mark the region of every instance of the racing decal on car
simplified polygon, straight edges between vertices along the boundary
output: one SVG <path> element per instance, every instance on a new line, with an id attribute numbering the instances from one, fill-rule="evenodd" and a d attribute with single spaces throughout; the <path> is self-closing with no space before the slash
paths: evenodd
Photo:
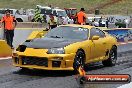
<path id="1" fill-rule="evenodd" d="M 73 31 L 78 32 L 87 32 L 88 29 L 84 28 L 78 28 L 77 30 L 73 30 Z"/>
<path id="2" fill-rule="evenodd" d="M 79 31 L 87 31 L 87 29 L 83 28 L 78 28 Z"/>

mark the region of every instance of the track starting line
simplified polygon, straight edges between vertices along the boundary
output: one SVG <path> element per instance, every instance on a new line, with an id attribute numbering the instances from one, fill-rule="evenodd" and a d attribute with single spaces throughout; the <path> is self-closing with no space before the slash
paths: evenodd
<path id="1" fill-rule="evenodd" d="M 4 60 L 11 59 L 13 57 L 0 57 L 0 60 Z"/>

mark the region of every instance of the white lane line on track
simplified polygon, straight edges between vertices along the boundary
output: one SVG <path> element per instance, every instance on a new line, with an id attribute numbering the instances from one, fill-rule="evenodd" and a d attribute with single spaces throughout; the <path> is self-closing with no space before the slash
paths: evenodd
<path id="1" fill-rule="evenodd" d="M 123 44 L 127 44 L 132 43 L 132 42 L 127 42 L 129 43 L 119 43 L 119 45 Z"/>
<path id="2" fill-rule="evenodd" d="M 0 60 L 12 59 L 11 58 L 13 57 L 4 57 L 0 58 Z"/>
<path id="3" fill-rule="evenodd" d="M 124 85 L 123 85 L 119 87 L 116 88 L 132 88 L 132 82 L 129 83 Z"/>

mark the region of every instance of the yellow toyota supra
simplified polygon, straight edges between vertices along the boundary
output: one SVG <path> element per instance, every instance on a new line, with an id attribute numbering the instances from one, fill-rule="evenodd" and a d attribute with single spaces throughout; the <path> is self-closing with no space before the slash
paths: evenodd
<path id="1" fill-rule="evenodd" d="M 90 63 L 102 61 L 102 64 L 105 66 L 110 66 L 115 65 L 117 58 L 117 42 L 116 38 L 99 29 L 92 26 L 84 25 L 62 25 L 50 30 L 45 34 L 41 33 L 42 36 L 32 38 L 27 40 L 16 49 L 16 52 L 13 53 L 13 65 L 19 67 L 29 69 L 34 69 L 53 70 L 77 70 L 79 66 L 83 66 L 88 63 Z"/>

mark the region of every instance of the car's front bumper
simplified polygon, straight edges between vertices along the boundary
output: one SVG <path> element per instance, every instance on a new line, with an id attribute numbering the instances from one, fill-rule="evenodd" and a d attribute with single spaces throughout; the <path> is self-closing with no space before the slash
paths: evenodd
<path id="1" fill-rule="evenodd" d="M 17 52 L 16 55 L 13 55 L 13 64 L 14 66 L 23 68 L 36 69 L 51 70 L 73 70 L 73 64 L 75 56 L 75 54 L 71 53 L 73 54 L 49 54 L 48 56 L 48 54 L 43 57 L 41 56 L 42 57 L 38 56 L 20 55 L 17 55 Z"/>

